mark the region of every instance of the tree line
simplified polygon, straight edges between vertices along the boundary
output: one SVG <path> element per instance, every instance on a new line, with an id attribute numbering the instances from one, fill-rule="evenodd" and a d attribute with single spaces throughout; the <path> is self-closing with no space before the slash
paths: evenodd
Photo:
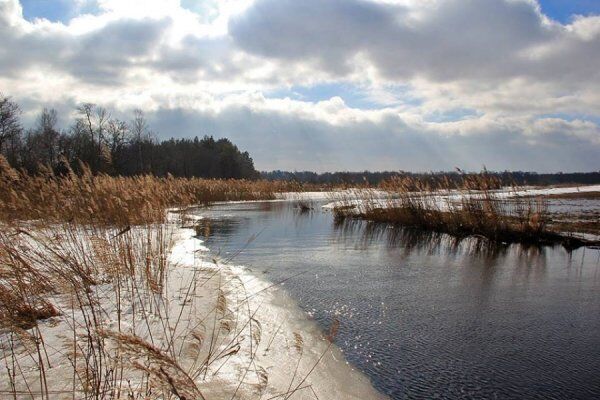
<path id="1" fill-rule="evenodd" d="M 134 110 L 132 117 L 127 121 L 112 117 L 107 109 L 90 103 L 80 105 L 76 110 L 77 116 L 66 130 L 58 129 L 58 113 L 52 109 L 43 109 L 37 119 L 35 126 L 24 130 L 20 119 L 21 111 L 18 104 L 0 93 L 0 152 L 13 167 L 34 174 L 51 167 L 58 174 L 66 172 L 69 168 L 77 172 L 85 164 L 95 173 L 130 176 L 144 174 L 183 177 L 263 179 L 278 181 L 290 181 L 320 185 L 358 185 L 375 186 L 394 177 L 412 177 L 427 181 L 444 177 L 451 181 L 459 181 L 462 171 L 419 173 L 400 171 L 380 171 L 334 172 L 318 173 L 310 171 L 283 171 L 257 172 L 249 152 L 242 152 L 228 139 L 215 139 L 210 136 L 191 139 L 171 139 L 159 141 L 152 132 L 142 110 Z M 600 184 L 600 172 L 561 173 L 542 173 L 518 171 L 487 172 L 508 185 L 513 184 L 547 185 L 552 184 Z"/>
<path id="2" fill-rule="evenodd" d="M 24 129 L 20 120 L 21 112 L 19 105 L 0 93 L 0 152 L 13 167 L 34 174 L 49 168 L 59 175 L 70 169 L 77 171 L 86 164 L 93 173 L 127 176 L 145 174 L 160 176 L 172 175 L 178 177 L 233 178 L 256 179 L 259 175 L 248 152 L 242 152 L 227 138 L 215 140 L 212 136 L 190 139 L 157 140 L 150 128 L 142 110 L 135 110 L 131 119 L 127 121 L 112 117 L 107 109 L 88 102 L 77 107 L 77 116 L 65 131 L 58 128 L 58 113 L 53 109 L 43 109 L 37 119 L 35 126 L 29 129 Z"/>
<path id="3" fill-rule="evenodd" d="M 438 182 L 443 178 L 448 182 L 460 182 L 465 171 L 444 171 L 424 173 L 418 173 L 402 171 L 384 171 L 374 172 L 368 171 L 346 172 L 332 172 L 318 173 L 310 171 L 286 171 L 276 170 L 268 172 L 261 172 L 261 178 L 269 180 L 294 181 L 301 183 L 308 183 L 318 185 L 337 185 L 354 186 L 358 185 L 375 186 L 394 177 L 409 177 L 428 182 Z M 518 171 L 511 171 L 495 172 L 486 170 L 486 174 L 496 177 L 504 185 L 545 185 L 568 184 L 600 184 L 600 171 L 592 172 L 583 172 L 565 173 L 561 172 L 551 173 L 542 173 Z"/>

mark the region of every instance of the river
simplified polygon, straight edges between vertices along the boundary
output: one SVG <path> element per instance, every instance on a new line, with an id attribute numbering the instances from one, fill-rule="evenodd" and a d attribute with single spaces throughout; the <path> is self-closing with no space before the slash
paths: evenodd
<path id="1" fill-rule="evenodd" d="M 581 399 L 600 398 L 600 251 L 586 247 L 569 253 L 561 247 L 524 247 L 517 245 L 490 247 L 473 240 L 458 242 L 445 235 L 428 235 L 359 221 L 335 224 L 331 214 L 315 203 L 313 211 L 301 212 L 291 201 L 220 204 L 196 211 L 204 217 L 203 235 L 213 255 L 250 269 L 252 273 L 279 285 L 313 318 L 325 329 L 336 319 L 341 323 L 336 342 L 348 361 L 366 374 L 377 389 L 395 399 L 418 398 L 478 398 Z"/>

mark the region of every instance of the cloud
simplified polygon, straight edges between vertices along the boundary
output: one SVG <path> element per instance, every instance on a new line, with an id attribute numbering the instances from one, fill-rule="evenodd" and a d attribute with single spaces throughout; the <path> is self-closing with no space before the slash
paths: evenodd
<path id="1" fill-rule="evenodd" d="M 598 169 L 600 89 L 600 16 L 574 17 L 565 25 L 546 17 L 535 0 L 212 0 L 197 8 L 191 1 L 166 1 L 76 0 L 71 8 L 81 13 L 55 22 L 42 19 L 25 20 L 18 0 L 0 0 L 0 89 L 22 102 L 27 122 L 46 104 L 68 112 L 81 102 L 95 102 L 112 109 L 114 114 L 125 117 L 134 107 L 146 108 L 156 130 L 166 137 L 210 133 L 230 137 L 251 152 L 260 168 L 317 169 L 447 169 L 456 166 L 478 169 L 481 165 L 501 169 Z"/>
<path id="2" fill-rule="evenodd" d="M 109 21 L 98 29 L 82 34 L 72 34 L 64 24 L 44 21 L 32 24 L 19 19 L 20 9 L 12 2 L 0 4 L 0 19 L 3 23 L 0 29 L 0 34 L 4 39 L 2 46 L 2 58 L 0 62 L 0 70 L 3 75 L 14 75 L 18 80 L 18 74 L 31 68 L 47 69 L 69 75 L 85 82 L 113 85 L 121 83 L 131 68 L 146 61 L 160 41 L 163 34 L 172 22 L 168 19 L 156 20 L 147 19 L 137 20 L 124 19 Z"/>
<path id="3" fill-rule="evenodd" d="M 239 100 L 228 102 L 217 109 L 191 110 L 184 108 L 160 108 L 150 115 L 153 126 L 167 136 L 184 137 L 202 136 L 206 134 L 230 138 L 252 154 L 260 169 L 306 169 L 323 171 L 372 169 L 432 170 L 451 170 L 457 166 L 477 171 L 484 166 L 493 169 L 529 170 L 533 164 L 539 171 L 574 170 L 597 170 L 600 166 L 596 156 L 600 151 L 600 127 L 593 123 L 577 120 L 570 122 L 559 119 L 497 121 L 484 118 L 447 123 L 428 123 L 411 120 L 390 110 L 351 112 L 342 105 L 323 102 L 302 113 L 297 110 L 302 103 L 261 100 L 243 102 Z"/>
<path id="4" fill-rule="evenodd" d="M 391 80 L 407 80 L 418 77 L 440 82 L 455 81 L 495 81 L 523 77 L 541 81 L 561 81 L 567 78 L 575 80 L 583 76 L 591 78 L 598 84 L 598 72 L 593 70 L 600 60 L 600 35 L 598 17 L 578 17 L 569 27 L 550 20 L 542 14 L 537 3 L 525 0 L 455 0 L 437 1 L 425 6 L 379 3 L 363 0 L 307 0 L 299 2 L 292 0 L 257 0 L 248 11 L 230 21 L 230 33 L 238 45 L 248 52 L 288 63 L 309 62 L 334 74 L 348 75 L 363 67 L 356 58 L 364 60 L 375 68 L 382 77 Z"/>

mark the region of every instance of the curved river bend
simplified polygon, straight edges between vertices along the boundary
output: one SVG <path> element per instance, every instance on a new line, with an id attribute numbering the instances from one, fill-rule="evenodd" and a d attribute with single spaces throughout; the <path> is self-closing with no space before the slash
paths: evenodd
<path id="1" fill-rule="evenodd" d="M 348 360 L 370 377 L 376 388 L 395 399 L 416 398 L 478 398 L 581 399 L 600 398 L 600 251 L 587 248 L 568 253 L 561 248 L 526 248 L 516 245 L 490 249 L 468 241 L 457 243 L 447 236 L 431 236 L 358 222 L 336 225 L 330 213 L 321 211 L 317 203 L 315 211 L 301 212 L 290 202 L 257 202 L 219 205 L 198 211 L 205 219 L 208 247 L 223 258 L 235 256 L 234 263 L 247 266 L 254 272 L 273 282 L 287 280 L 283 287 L 319 324 L 327 328 L 335 317 L 341 322 L 337 342 Z"/>

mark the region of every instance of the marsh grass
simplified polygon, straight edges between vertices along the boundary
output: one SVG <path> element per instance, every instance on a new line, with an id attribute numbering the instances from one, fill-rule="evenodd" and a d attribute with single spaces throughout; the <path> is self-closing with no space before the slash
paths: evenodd
<path id="1" fill-rule="evenodd" d="M 218 260 L 211 262 L 202 261 L 197 250 L 186 254 L 194 259 L 183 264 L 171 258 L 182 221 L 117 229 L 100 225 L 85 225 L 77 223 L 3 223 L 0 235 L 0 398 L 148 399 L 259 398 L 268 391 L 269 373 L 255 361 L 259 349 L 271 346 L 276 336 L 286 336 L 279 329 L 263 344 L 263 327 L 257 316 L 261 309 L 260 293 L 251 293 L 242 280 L 228 272 Z M 299 390 L 312 389 L 307 380 L 321 358 L 290 375 L 289 388 L 270 389 L 271 395 L 287 398 Z M 323 356 L 330 350 L 328 345 L 323 351 Z"/>
<path id="2" fill-rule="evenodd" d="M 169 258 L 179 227 L 194 229 L 199 236 L 209 236 L 211 225 L 202 225 L 187 215 L 186 207 L 207 205 L 217 201 L 270 200 L 279 192 L 304 190 L 304 186 L 296 183 L 236 180 L 215 180 L 144 176 L 120 177 L 93 175 L 84 164 L 79 175 L 67 169 L 57 176 L 50 168 L 40 168 L 40 174 L 30 175 L 14 170 L 0 155 L 0 341 L 0 397 L 20 398 L 135 399 L 204 399 L 217 392 L 219 398 L 260 398 L 267 389 L 270 374 L 255 361 L 262 339 L 262 323 L 256 318 L 262 306 L 256 303 L 263 291 L 252 293 L 218 261 L 206 262 L 196 249 L 183 267 Z M 287 397 L 311 385 L 294 386 L 298 378 L 305 382 L 321 358 L 303 372 L 298 370 L 282 396 Z M 267 348 L 286 333 L 277 329 L 270 339 Z M 235 367 L 227 366 L 237 359 Z"/>
<path id="3" fill-rule="evenodd" d="M 409 177 L 391 179 L 381 186 L 386 191 L 378 191 L 367 189 L 349 194 L 337 195 L 334 216 L 338 222 L 348 218 L 358 218 L 381 223 L 389 223 L 415 229 L 449 234 L 458 238 L 471 237 L 480 237 L 497 243 L 562 244 L 566 247 L 576 247 L 586 244 L 585 240 L 562 234 L 550 228 L 551 220 L 548 210 L 548 200 L 543 197 L 530 197 L 506 196 L 506 191 L 516 190 L 515 186 L 502 191 L 498 189 L 501 182 L 496 178 L 485 171 L 477 175 L 465 174 L 461 180 L 448 180 L 443 177 L 433 183 Z"/>
<path id="4" fill-rule="evenodd" d="M 81 165 L 79 175 L 68 169 L 64 174 L 56 175 L 50 168 L 39 168 L 42 172 L 37 175 L 29 175 L 12 168 L 0 154 L 0 221 L 29 220 L 65 221 L 72 222 L 124 226 L 163 222 L 166 209 L 195 205 L 202 206 L 218 201 L 273 200 L 278 192 L 304 190 L 303 185 L 295 183 L 264 181 L 234 180 L 216 180 L 193 178 L 156 177 L 152 176 L 116 177 L 105 175 L 93 175 L 85 165 Z"/>
<path id="5" fill-rule="evenodd" d="M 74 398 L 109 398 L 108 394 L 127 391 L 122 385 L 124 369 L 117 367 L 124 359 L 108 349 L 105 333 L 109 330 L 143 335 L 145 325 L 151 338 L 150 322 L 155 312 L 161 309 L 157 295 L 161 290 L 166 271 L 167 234 L 162 227 L 153 227 L 115 236 L 115 231 L 69 224 L 31 228 L 4 226 L 0 237 L 0 284 L 4 294 L 0 300 L 0 322 L 2 354 L 12 393 L 27 393 L 34 398 L 51 398 L 59 393 L 70 392 Z M 70 387 L 64 387 L 65 378 L 71 378 Z M 53 332 L 54 325 L 61 327 L 61 333 Z M 40 371 L 36 376 L 27 371 Z"/>

